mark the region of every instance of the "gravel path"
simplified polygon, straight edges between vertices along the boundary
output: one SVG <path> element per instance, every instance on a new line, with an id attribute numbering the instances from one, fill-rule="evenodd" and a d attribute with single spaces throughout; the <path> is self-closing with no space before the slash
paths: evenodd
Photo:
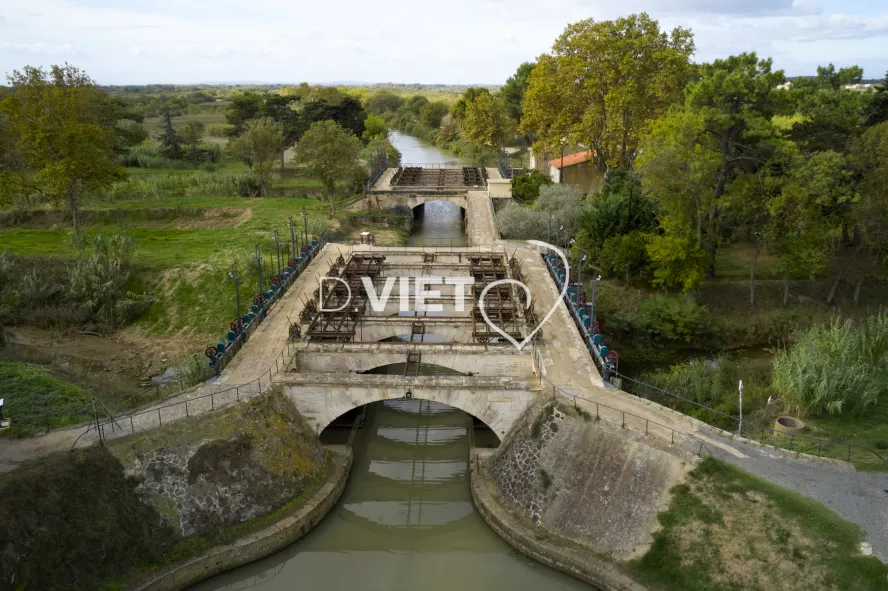
<path id="1" fill-rule="evenodd" d="M 857 524 L 866 532 L 869 543 L 873 546 L 874 555 L 888 564 L 888 492 L 888 473 L 857 472 L 853 468 L 786 456 L 772 449 L 765 449 L 712 434 L 711 437 L 739 450 L 749 458 L 740 458 L 716 448 L 710 448 L 717 459 L 733 464 L 751 473 L 782 486 L 796 491 L 822 503 L 847 520 Z"/>

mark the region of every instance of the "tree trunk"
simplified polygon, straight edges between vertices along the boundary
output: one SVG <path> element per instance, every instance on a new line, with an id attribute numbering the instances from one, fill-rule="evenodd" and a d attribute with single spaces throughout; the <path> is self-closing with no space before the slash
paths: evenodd
<path id="1" fill-rule="evenodd" d="M 332 220 L 335 216 L 335 212 L 334 197 L 332 193 L 329 195 L 330 207 L 330 211 L 331 218 Z"/>
<path id="2" fill-rule="evenodd" d="M 826 301 L 826 305 L 831 305 L 835 297 L 838 285 L 843 277 L 846 270 L 850 263 L 854 258 L 856 254 L 856 251 L 849 255 L 846 259 L 841 268 L 839 273 L 834 281 L 832 285 Z"/>
<path id="3" fill-rule="evenodd" d="M 79 244 L 81 236 L 78 201 L 76 187 L 72 185 L 68 192 L 68 201 L 71 212 L 75 238 L 78 244 Z"/>
<path id="4" fill-rule="evenodd" d="M 755 307 L 755 276 L 757 260 L 759 258 L 762 248 L 759 244 L 756 251 L 755 256 L 751 264 L 750 273 L 750 296 L 749 300 L 751 306 Z"/>
<path id="5" fill-rule="evenodd" d="M 853 301 L 855 306 L 858 305 L 860 292 L 866 275 L 861 275 L 856 284 L 855 288 Z"/>
<path id="6" fill-rule="evenodd" d="M 789 292 L 789 288 L 790 278 L 788 272 L 785 277 L 784 293 L 783 300 L 783 305 L 784 307 L 788 305 Z"/>
<path id="7" fill-rule="evenodd" d="M 283 171 L 285 167 L 285 153 L 286 149 L 282 147 L 280 155 L 280 167 L 281 171 Z"/>

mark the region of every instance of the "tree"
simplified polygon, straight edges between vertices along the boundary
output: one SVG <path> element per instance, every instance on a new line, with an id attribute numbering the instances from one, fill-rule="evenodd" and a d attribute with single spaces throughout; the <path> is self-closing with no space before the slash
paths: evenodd
<path id="1" fill-rule="evenodd" d="M 465 114 L 461 124 L 461 129 L 464 136 L 479 147 L 488 146 L 498 149 L 515 129 L 515 123 L 506 115 L 505 110 L 500 100 L 489 93 L 481 93 L 473 100 L 467 103 Z"/>
<path id="2" fill-rule="evenodd" d="M 256 93 L 249 92 L 232 95 L 231 102 L 226 109 L 226 121 L 234 127 L 233 135 L 240 135 L 246 122 L 246 121 L 257 118 L 261 114 L 264 101 L 262 96 Z"/>
<path id="3" fill-rule="evenodd" d="M 522 118 L 524 97 L 529 84 L 530 75 L 535 65 L 535 62 L 524 62 L 518 68 L 515 74 L 509 77 L 504 85 L 500 90 L 500 95 L 504 105 L 507 115 L 516 121 L 520 123 Z"/>
<path id="4" fill-rule="evenodd" d="M 868 126 L 873 126 L 888 120 L 888 72 L 886 72 L 885 81 L 876 87 L 866 111 L 866 120 L 865 124 Z"/>
<path id="5" fill-rule="evenodd" d="M 251 172 L 259 182 L 263 196 L 267 195 L 270 177 L 274 163 L 277 158 L 283 144 L 283 132 L 281 124 L 267 117 L 246 121 L 241 135 L 231 141 L 231 148 L 250 168 Z"/>
<path id="6" fill-rule="evenodd" d="M 205 128 L 204 124 L 199 121 L 188 121 L 182 129 L 179 135 L 183 144 L 187 146 L 196 147 L 201 143 L 204 134 Z"/>
<path id="7" fill-rule="evenodd" d="M 873 258 L 875 264 L 888 264 L 888 120 L 869 128 L 853 145 L 850 160 L 859 179 L 858 185 L 859 201 L 854 208 L 855 223 L 861 235 L 863 243 Z M 855 304 L 859 295 L 864 276 L 860 276 L 855 291 Z"/>
<path id="8" fill-rule="evenodd" d="M 555 43 L 551 55 L 542 55 L 531 73 L 524 103 L 521 131 L 538 137 L 533 150 L 541 154 L 558 152 L 565 143 L 586 145 L 595 149 L 595 161 L 602 172 L 611 167 L 629 168 L 635 158 L 639 135 L 646 122 L 663 114 L 669 105 L 681 99 L 681 92 L 691 72 L 690 57 L 695 48 L 690 30 L 675 28 L 668 34 L 660 31 L 658 22 L 643 13 L 611 21 L 596 22 L 590 19 L 569 25 Z"/>
<path id="9" fill-rule="evenodd" d="M 791 103 L 802 120 L 794 122 L 786 135 L 798 144 L 802 150 L 808 153 L 829 150 L 845 150 L 849 144 L 861 131 L 869 98 L 866 93 L 857 90 L 844 88 L 845 84 L 857 83 L 861 81 L 863 72 L 859 67 L 855 66 L 838 70 L 831 64 L 825 67 L 818 67 L 818 74 L 815 78 L 793 80 L 790 92 Z"/>
<path id="10" fill-rule="evenodd" d="M 382 117 L 375 115 L 368 115 L 364 123 L 364 131 L 362 137 L 363 140 L 368 143 L 374 140 L 384 140 L 388 138 L 389 130 L 388 125 Z"/>
<path id="11" fill-rule="evenodd" d="M 490 93 L 489 89 L 482 87 L 470 87 L 464 91 L 462 95 L 454 104 L 450 110 L 452 116 L 456 121 L 460 121 L 464 118 L 468 104 L 473 101 L 482 94 L 488 94 Z"/>
<path id="12" fill-rule="evenodd" d="M 550 177 L 536 170 L 530 170 L 529 172 L 513 177 L 511 182 L 512 188 L 512 197 L 528 205 L 533 205 L 539 196 L 540 188 L 544 185 L 549 185 L 553 183 Z"/>
<path id="13" fill-rule="evenodd" d="M 383 91 L 371 95 L 365 102 L 365 108 L 367 112 L 376 115 L 382 115 L 386 113 L 392 113 L 398 110 L 404 103 L 404 99 L 396 94 L 387 91 Z"/>
<path id="14" fill-rule="evenodd" d="M 438 101 L 432 101 L 423 106 L 419 113 L 420 120 L 423 124 L 432 129 L 437 129 L 440 127 L 443 116 L 447 114 L 448 108 L 445 103 Z"/>
<path id="15" fill-rule="evenodd" d="M 169 109 L 166 109 L 163 114 L 164 124 L 164 128 L 160 137 L 161 151 L 166 157 L 172 160 L 178 160 L 182 158 L 181 140 L 173 125 Z"/>
<path id="16" fill-rule="evenodd" d="M 352 178 L 361 171 L 358 162 L 361 152 L 361 142 L 354 135 L 334 121 L 322 121 L 313 123 L 296 145 L 296 161 L 307 168 L 308 175 L 320 181 L 330 201 L 331 217 L 335 214 L 334 200 L 335 184 L 338 180 Z"/>
<path id="17" fill-rule="evenodd" d="M 286 149 L 296 141 L 299 128 L 297 120 L 298 116 L 292 108 L 292 103 L 296 100 L 294 96 L 283 95 L 271 95 L 266 98 L 262 108 L 262 114 L 281 124 L 283 139 L 280 151 L 280 167 L 283 171 L 285 164 L 285 155 Z"/>
<path id="18" fill-rule="evenodd" d="M 15 185 L 7 191 L 36 192 L 44 195 L 53 203 L 66 202 L 70 210 L 76 239 L 80 240 L 79 204 L 83 195 L 109 187 L 112 182 L 123 177 L 123 170 L 119 165 L 116 150 L 118 143 L 116 128 L 118 111 L 105 93 L 99 90 L 87 75 L 73 66 L 66 64 L 62 66 L 52 66 L 49 72 L 29 66 L 22 71 L 14 71 L 8 78 L 12 88 L 0 105 L 0 118 L 5 118 L 7 140 L 15 147 L 16 163 L 4 167 L 6 171 L 4 180 Z"/>

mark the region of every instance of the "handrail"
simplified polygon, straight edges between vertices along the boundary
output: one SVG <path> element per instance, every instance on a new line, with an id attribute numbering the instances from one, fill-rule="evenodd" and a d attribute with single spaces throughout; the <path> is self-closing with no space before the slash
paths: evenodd
<path id="1" fill-rule="evenodd" d="M 699 445 L 697 455 L 702 457 L 702 452 L 704 448 L 709 452 L 709 456 L 715 459 L 708 445 L 702 439 L 698 438 L 693 435 L 685 433 L 674 428 L 624 410 L 611 407 L 597 401 L 588 399 L 576 394 L 564 390 L 555 384 L 540 372 L 541 379 L 546 381 L 553 388 L 553 392 L 556 392 L 567 398 L 572 399 L 576 404 L 576 400 L 581 400 L 588 403 L 596 405 L 596 418 L 601 419 L 600 409 L 604 408 L 621 414 L 622 417 L 621 428 L 627 428 L 625 417 L 627 416 L 639 419 L 645 421 L 645 435 L 649 435 L 649 426 L 654 425 L 667 430 L 671 433 L 670 443 L 674 445 L 676 433 L 682 437 L 695 440 Z"/>
<path id="2" fill-rule="evenodd" d="M 824 448 L 824 444 L 848 448 L 847 461 L 851 462 L 851 449 L 863 450 L 870 453 L 884 463 L 888 463 L 888 458 L 883 457 L 875 450 L 853 443 L 835 441 L 828 439 L 799 434 L 788 434 L 769 427 L 755 424 L 689 399 L 660 388 L 615 372 L 613 376 L 621 380 L 620 389 L 628 394 L 650 400 L 648 396 L 640 396 L 634 392 L 627 390 L 623 390 L 622 385 L 625 381 L 653 390 L 673 399 L 706 411 L 708 416 L 706 423 L 711 425 L 713 415 L 729 420 L 734 423 L 740 436 L 745 428 L 759 435 L 759 443 L 764 444 L 765 433 L 769 432 L 773 435 L 790 438 L 788 451 L 792 451 L 796 439 L 810 441 L 812 445 L 817 444 L 817 458 L 822 457 L 822 452 Z M 752 436 L 746 438 L 753 440 Z"/>

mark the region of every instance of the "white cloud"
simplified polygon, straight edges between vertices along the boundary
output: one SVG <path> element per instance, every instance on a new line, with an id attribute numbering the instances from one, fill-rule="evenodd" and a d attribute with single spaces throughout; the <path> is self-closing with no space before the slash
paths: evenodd
<path id="1" fill-rule="evenodd" d="M 693 28 L 698 49 L 696 60 L 707 60 L 751 49 L 774 57 L 776 66 L 804 64 L 848 60 L 862 54 L 882 72 L 888 67 L 887 51 L 872 44 L 888 30 L 888 15 L 868 13 L 863 0 L 552 0 L 541 5 L 538 0 L 451 0 L 445 6 L 407 0 L 292 3 L 281 0 L 191 0 L 156 0 L 150 3 L 119 0 L 0 0 L 0 74 L 29 65 L 49 65 L 67 57 L 101 83 L 193 82 L 214 81 L 324 82 L 333 80 L 462 83 L 504 81 L 519 64 L 547 51 L 568 23 L 591 17 L 602 20 L 646 9 L 666 28 L 678 26 Z M 836 41 L 828 46 L 811 41 Z"/>

